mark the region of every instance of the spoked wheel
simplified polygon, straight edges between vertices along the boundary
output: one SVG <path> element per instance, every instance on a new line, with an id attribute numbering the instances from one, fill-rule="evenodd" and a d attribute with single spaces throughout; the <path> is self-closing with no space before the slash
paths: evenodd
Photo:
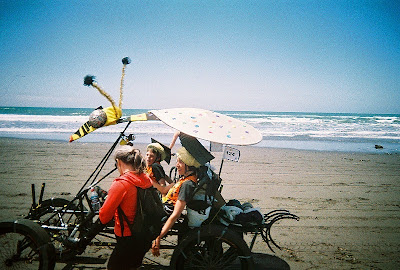
<path id="1" fill-rule="evenodd" d="M 32 209 L 28 218 L 40 221 L 41 224 L 51 236 L 56 251 L 57 257 L 63 260 L 67 260 L 75 256 L 77 252 L 76 247 L 72 245 L 66 245 L 67 241 L 66 240 L 76 225 L 81 223 L 85 216 L 86 207 L 80 207 L 75 203 L 70 204 L 70 201 L 62 198 L 54 198 L 52 199 L 45 200 L 33 210 Z M 78 237 L 80 232 L 86 228 L 80 226 L 78 231 L 76 233 L 75 237 Z"/>
<path id="2" fill-rule="evenodd" d="M 205 269 L 209 270 L 236 269 L 253 269 L 254 265 L 250 250 L 246 243 L 238 234 L 224 226 L 214 225 L 207 225 L 188 234 L 188 236 L 178 245 L 173 254 L 171 261 L 171 269 Z"/>
<path id="3" fill-rule="evenodd" d="M 21 220 L 1 222 L 0 225 L 0 269 L 28 269 L 53 270 L 55 265 L 55 250 L 46 231 L 37 224 L 29 220 Z"/>

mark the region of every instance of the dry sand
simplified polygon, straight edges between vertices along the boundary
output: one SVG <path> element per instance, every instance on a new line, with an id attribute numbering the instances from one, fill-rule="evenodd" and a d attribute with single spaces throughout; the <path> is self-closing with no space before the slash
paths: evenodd
<path id="1" fill-rule="evenodd" d="M 259 237 L 253 249 L 257 260 L 273 260 L 276 265 L 275 269 L 285 269 L 288 264 L 291 269 L 400 269 L 400 155 L 323 152 L 319 152 L 251 147 L 238 147 L 242 153 L 240 163 L 225 161 L 222 169 L 223 189 L 222 194 L 226 200 L 237 199 L 242 203 L 248 201 L 265 212 L 276 209 L 286 209 L 299 216 L 301 221 L 284 220 L 272 227 L 272 236 L 282 248 L 273 253 Z M 0 220 L 21 218 L 27 214 L 31 203 L 31 183 L 36 185 L 37 194 L 42 183 L 46 183 L 45 199 L 52 197 L 72 198 L 95 168 L 111 145 L 107 143 L 69 143 L 65 142 L 0 138 L 0 193 L 1 203 Z M 58 263 L 55 269 L 104 269 L 106 259 L 112 250 L 89 247 L 78 262 L 66 264 Z M 101 183 L 103 189 L 108 189 L 116 172 Z M 218 173 L 220 162 L 220 153 L 217 153 L 214 165 Z M 106 165 L 106 172 L 113 167 L 113 161 Z M 166 269 L 166 267 L 154 267 L 147 265 L 147 269 Z M 137 147 L 144 150 L 144 144 Z M 161 261 L 167 266 L 168 260 Z M 168 172 L 170 166 L 164 166 Z"/>

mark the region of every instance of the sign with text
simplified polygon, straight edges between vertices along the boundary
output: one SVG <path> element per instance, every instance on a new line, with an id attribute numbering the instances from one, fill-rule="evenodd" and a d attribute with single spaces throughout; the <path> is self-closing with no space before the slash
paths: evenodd
<path id="1" fill-rule="evenodd" d="M 233 148 L 229 146 L 225 146 L 223 158 L 227 160 L 238 162 L 240 157 L 240 151 L 237 149 Z"/>

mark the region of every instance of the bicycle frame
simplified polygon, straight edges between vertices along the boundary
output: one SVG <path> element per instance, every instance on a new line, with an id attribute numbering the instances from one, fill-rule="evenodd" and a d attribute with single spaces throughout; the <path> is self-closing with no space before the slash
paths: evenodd
<path id="1" fill-rule="evenodd" d="M 70 231 L 67 238 L 71 239 L 75 238 L 76 233 L 83 227 L 90 228 L 93 222 L 93 218 L 99 213 L 94 211 L 91 204 L 91 201 L 87 194 L 89 190 L 97 185 L 117 169 L 116 167 L 99 179 L 98 178 L 106 163 L 121 140 L 122 138 L 126 137 L 125 133 L 131 122 L 129 121 L 107 152 L 79 190 L 73 199 L 69 203 L 58 209 L 52 206 L 49 206 L 53 214 L 41 221 L 42 228 L 51 231 Z M 42 212 L 40 212 L 44 194 L 45 184 L 43 182 L 41 188 L 38 205 L 36 202 L 35 184 L 32 184 L 32 205 L 28 214 L 27 218 L 35 220 L 40 218 Z M 81 219 L 81 223 L 76 224 L 72 229 L 69 225 L 70 220 L 74 214 Z M 47 222 L 57 216 L 60 224 L 58 226 L 50 225 L 46 225 Z M 86 210 L 84 206 L 84 201 L 89 206 L 89 210 Z M 72 215 L 67 219 L 63 218 L 67 213 Z"/>
<path id="2" fill-rule="evenodd" d="M 51 200 L 49 209 L 45 208 L 47 214 L 51 216 L 44 220 L 39 219 L 44 212 L 41 208 L 43 202 L 43 197 L 45 184 L 42 184 L 39 199 L 39 204 L 36 203 L 34 183 L 32 186 L 32 206 L 27 217 L 28 219 L 39 220 L 40 224 L 42 228 L 49 232 L 54 232 L 53 238 L 66 245 L 71 245 L 71 243 L 77 242 L 81 239 L 85 238 L 85 245 L 80 247 L 84 249 L 90 244 L 97 244 L 90 242 L 98 235 L 104 236 L 114 240 L 115 238 L 112 230 L 104 230 L 104 228 L 97 231 L 93 231 L 95 222 L 93 222 L 94 217 L 99 214 L 93 208 L 87 191 L 94 187 L 116 170 L 116 167 L 99 179 L 99 176 L 106 163 L 121 140 L 127 137 L 125 133 L 132 121 L 127 121 L 127 124 L 107 152 L 79 190 L 73 199 L 61 207 L 57 209 L 57 205 L 51 205 Z M 277 221 L 285 218 L 298 220 L 300 218 L 286 210 L 274 210 L 264 215 L 264 223 L 248 227 L 237 227 L 233 224 L 228 227 L 240 233 L 249 233 L 254 235 L 249 246 L 250 252 L 254 245 L 257 237 L 260 234 L 263 240 L 267 243 L 268 247 L 274 252 L 270 244 L 271 243 L 277 247 L 280 248 L 272 239 L 270 232 L 271 226 Z M 180 235 L 186 234 L 187 230 L 180 227 L 183 220 L 179 220 L 167 235 L 177 235 L 179 244 Z M 168 244 L 160 246 L 163 249 L 174 249 L 177 247 L 174 243 L 166 241 Z M 220 209 L 216 209 L 214 216 L 207 224 L 211 225 L 212 223 L 219 224 L 216 218 Z M 73 216 L 77 217 L 78 222 L 73 225 L 69 224 Z M 57 218 L 57 225 L 48 224 L 53 218 Z M 100 242 L 100 245 L 113 245 L 113 243 L 104 242 Z M 222 158 L 218 179 L 221 172 L 223 162 Z M 88 205 L 89 209 L 85 209 L 84 203 Z M 71 214 L 69 218 L 63 217 L 67 214 Z M 59 234 L 62 230 L 66 234 Z M 223 186 L 220 183 L 219 190 Z M 174 171 L 172 167 L 170 174 Z"/>

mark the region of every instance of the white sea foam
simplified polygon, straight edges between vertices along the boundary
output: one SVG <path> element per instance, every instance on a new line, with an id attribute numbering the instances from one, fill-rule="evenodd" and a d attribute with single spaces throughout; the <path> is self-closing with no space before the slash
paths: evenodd
<path id="1" fill-rule="evenodd" d="M 26 122 L 59 123 L 73 123 L 77 122 L 79 123 L 83 123 L 88 120 L 88 116 L 66 116 L 44 115 L 24 115 L 4 114 L 0 114 L 0 123 L 3 122 Z"/>
<path id="2" fill-rule="evenodd" d="M 289 140 L 299 142 L 311 142 L 332 141 L 341 142 L 348 141 L 364 143 L 372 142 L 381 143 L 389 142 L 396 147 L 400 148 L 400 115 L 331 114 L 305 113 L 283 113 L 261 112 L 221 112 L 250 124 L 260 131 L 264 138 L 264 142 L 274 140 Z M 91 111 L 90 109 L 47 108 L 16 108 L 10 111 L 18 111 L 14 114 L 9 114 L 10 109 L 0 107 L 0 136 L 27 137 L 39 138 L 48 137 L 55 138 L 57 134 L 63 134 L 63 138 L 68 135 L 73 134 L 82 124 L 86 122 Z M 167 138 L 174 133 L 173 129 L 158 121 L 147 121 L 145 122 L 135 122 L 131 124 L 127 131 L 145 138 L 150 137 L 158 137 Z M 125 124 L 121 123 L 96 130 L 92 135 L 85 136 L 85 140 L 90 141 L 92 137 L 99 136 L 94 140 L 112 140 L 114 133 L 116 138 L 122 130 Z M 141 113 L 144 111 L 132 110 L 124 111 L 127 115 Z"/>
<path id="3" fill-rule="evenodd" d="M 363 117 L 362 121 L 356 117 L 345 116 L 339 117 L 306 117 L 302 115 L 298 117 L 284 115 L 282 116 L 264 116 L 261 114 L 251 118 L 242 117 L 242 120 L 256 127 L 261 132 L 263 136 L 272 137 L 274 136 L 287 137 L 305 136 L 323 138 L 378 138 L 400 140 L 400 124 L 399 117 Z M 63 132 L 75 132 L 88 118 L 88 116 L 74 115 L 74 116 L 44 115 L 20 115 L 0 114 L 0 132 L 14 133 L 40 133 Z M 151 121 L 147 122 L 136 122 L 131 124 L 131 128 L 136 132 L 142 134 L 148 133 L 161 134 L 170 134 L 172 129 L 160 122 L 156 121 Z M 123 124 L 101 128 L 96 132 L 107 133 L 119 132 Z"/>

